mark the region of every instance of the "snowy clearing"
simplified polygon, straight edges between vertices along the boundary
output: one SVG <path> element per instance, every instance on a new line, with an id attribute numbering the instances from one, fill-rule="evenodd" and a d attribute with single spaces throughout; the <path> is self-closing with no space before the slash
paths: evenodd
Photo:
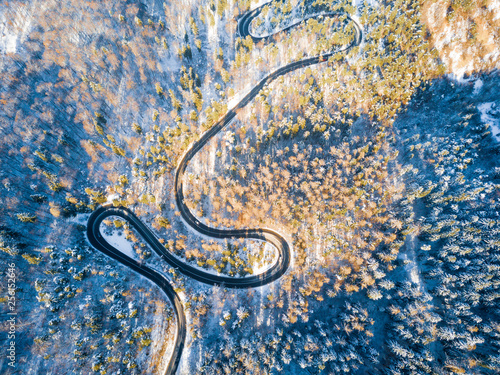
<path id="1" fill-rule="evenodd" d="M 491 129 L 492 134 L 496 140 L 500 142 L 500 112 L 494 102 L 487 102 L 481 104 L 477 107 L 480 112 L 481 116 L 481 121 L 486 124 L 489 124 Z"/>
<path id="2" fill-rule="evenodd" d="M 132 246 L 132 243 L 125 238 L 123 231 L 113 230 L 111 235 L 104 230 L 101 225 L 101 233 L 107 242 L 120 251 L 124 254 L 132 258 L 135 258 L 135 252 Z"/>

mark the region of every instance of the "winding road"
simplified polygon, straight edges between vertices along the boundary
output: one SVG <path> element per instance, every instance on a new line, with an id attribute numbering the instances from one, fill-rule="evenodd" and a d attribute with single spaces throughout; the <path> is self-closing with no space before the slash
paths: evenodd
<path id="1" fill-rule="evenodd" d="M 186 322 L 183 306 L 179 297 L 165 276 L 133 259 L 111 245 L 105 240 L 100 231 L 100 223 L 109 216 L 118 216 L 129 222 L 132 227 L 139 233 L 158 256 L 184 275 L 206 284 L 219 285 L 230 288 L 252 288 L 267 284 L 281 277 L 288 269 L 290 262 L 290 248 L 286 240 L 276 231 L 264 228 L 250 229 L 220 229 L 210 227 L 200 222 L 191 212 L 184 202 L 183 177 L 188 164 L 198 151 L 202 149 L 206 143 L 234 119 L 238 110 L 246 106 L 260 91 L 264 86 L 280 76 L 297 69 L 320 63 L 337 53 L 344 52 L 361 43 L 362 33 L 359 24 L 348 15 L 343 13 L 331 12 L 306 18 L 278 32 L 284 32 L 309 18 L 343 15 L 354 24 L 356 35 L 352 43 L 334 51 L 288 64 L 272 72 L 264 78 L 196 142 L 192 144 L 180 161 L 175 176 L 174 186 L 176 203 L 182 217 L 186 223 L 200 233 L 214 238 L 225 239 L 243 238 L 260 240 L 270 242 L 278 251 L 277 261 L 268 269 L 260 274 L 239 278 L 216 275 L 188 265 L 167 251 L 152 231 L 130 210 L 124 207 L 101 206 L 92 213 L 87 224 L 87 234 L 89 242 L 93 247 L 145 277 L 160 287 L 174 306 L 177 323 L 173 352 L 165 371 L 165 375 L 171 375 L 176 373 L 184 345 L 186 334 Z M 238 33 L 241 38 L 251 37 L 254 42 L 268 39 L 273 35 L 261 37 L 252 35 L 250 29 L 253 19 L 258 16 L 265 4 L 245 14 L 238 20 Z"/>

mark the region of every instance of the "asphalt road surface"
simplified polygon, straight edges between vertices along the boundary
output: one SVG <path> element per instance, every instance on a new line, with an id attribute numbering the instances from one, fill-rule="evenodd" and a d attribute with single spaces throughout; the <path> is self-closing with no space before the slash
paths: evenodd
<path id="1" fill-rule="evenodd" d="M 186 337 L 186 324 L 184 310 L 179 297 L 165 276 L 126 255 L 108 243 L 100 233 L 100 225 L 106 217 L 115 216 L 123 218 L 139 233 L 160 258 L 184 275 L 206 284 L 223 286 L 230 288 L 250 288 L 265 285 L 281 277 L 288 269 L 290 262 L 290 248 L 286 240 L 277 232 L 268 228 L 245 229 L 221 229 L 209 227 L 198 220 L 185 204 L 183 190 L 183 176 L 189 162 L 206 143 L 232 121 L 238 110 L 246 106 L 260 91 L 264 86 L 280 76 L 297 69 L 326 61 L 329 57 L 341 52 L 345 52 L 361 43 L 362 31 L 358 23 L 349 16 L 345 14 L 331 12 L 309 17 L 324 17 L 342 15 L 353 23 L 356 33 L 355 40 L 351 44 L 319 56 L 308 58 L 289 64 L 274 71 L 261 80 L 235 107 L 230 110 L 197 141 L 191 145 L 181 160 L 176 171 L 174 187 L 176 203 L 182 217 L 187 224 L 200 233 L 214 238 L 227 239 L 245 238 L 266 241 L 272 244 L 278 251 L 277 261 L 267 270 L 259 274 L 246 277 L 232 277 L 217 275 L 189 265 L 185 263 L 167 251 L 154 234 L 132 211 L 125 207 L 101 206 L 92 213 L 87 223 L 87 234 L 90 244 L 98 250 L 147 278 L 160 287 L 174 306 L 177 324 L 174 348 L 172 355 L 165 371 L 166 375 L 175 374 L 180 360 Z M 238 21 L 237 33 L 243 38 L 250 36 L 254 42 L 269 39 L 273 35 L 262 37 L 252 35 L 250 31 L 252 20 L 260 14 L 264 5 L 246 13 Z M 294 24 L 278 32 L 285 32 L 298 24 Z M 304 22 L 307 18 L 299 22 Z"/>

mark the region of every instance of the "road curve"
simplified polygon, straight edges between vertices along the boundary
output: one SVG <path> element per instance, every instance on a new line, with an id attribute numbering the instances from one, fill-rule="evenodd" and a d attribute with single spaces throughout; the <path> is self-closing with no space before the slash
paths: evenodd
<path id="1" fill-rule="evenodd" d="M 268 269 L 260 274 L 239 278 L 217 275 L 186 264 L 166 250 L 155 235 L 132 211 L 125 207 L 101 206 L 92 213 L 87 224 L 87 234 L 90 244 L 98 250 L 147 278 L 161 288 L 174 306 L 177 323 L 174 348 L 169 362 L 165 371 L 165 375 L 172 375 L 176 373 L 184 345 L 186 334 L 186 324 L 184 310 L 179 297 L 165 276 L 133 259 L 111 245 L 105 240 L 100 231 L 100 225 L 106 217 L 115 216 L 123 218 L 139 233 L 158 256 L 181 273 L 205 284 L 216 285 L 232 288 L 250 288 L 265 285 L 281 277 L 288 269 L 290 262 L 290 248 L 287 242 L 278 232 L 268 228 L 245 229 L 220 229 L 210 227 L 200 222 L 191 212 L 185 203 L 183 189 L 183 177 L 189 162 L 204 145 L 234 119 L 238 110 L 246 106 L 260 91 L 264 86 L 280 76 L 297 69 L 322 62 L 337 53 L 344 52 L 361 43 L 362 32 L 358 23 L 346 14 L 342 14 L 355 24 L 356 38 L 352 43 L 337 50 L 291 63 L 272 72 L 263 79 L 197 141 L 192 144 L 180 161 L 175 174 L 174 191 L 176 203 L 182 217 L 186 223 L 200 233 L 214 238 L 227 239 L 243 238 L 260 240 L 270 242 L 278 251 L 277 261 Z M 263 37 L 255 36 L 250 33 L 251 21 L 260 14 L 265 4 L 242 16 L 238 21 L 237 33 L 243 38 L 250 36 L 255 42 L 269 38 L 273 35 Z M 280 31 L 284 32 L 309 18 L 320 16 L 316 15 L 307 18 Z M 321 13 L 321 16 L 337 16 L 341 12 Z"/>
<path id="2" fill-rule="evenodd" d="M 165 249 L 150 230 L 128 209 L 124 207 L 101 206 L 93 212 L 89 218 L 87 225 L 87 233 L 88 239 L 91 245 L 106 255 L 116 260 L 145 277 L 161 288 L 173 305 L 177 321 L 177 327 L 174 339 L 174 348 L 169 362 L 166 369 L 165 374 L 169 375 L 175 373 L 177 369 L 185 342 L 186 330 L 186 325 L 184 309 L 179 297 L 166 277 L 154 270 L 138 262 L 120 251 L 111 245 L 105 240 L 100 231 L 100 225 L 105 218 L 112 216 L 116 216 L 121 217 L 129 222 L 155 251 L 161 255 L 158 251 L 159 248 Z"/>

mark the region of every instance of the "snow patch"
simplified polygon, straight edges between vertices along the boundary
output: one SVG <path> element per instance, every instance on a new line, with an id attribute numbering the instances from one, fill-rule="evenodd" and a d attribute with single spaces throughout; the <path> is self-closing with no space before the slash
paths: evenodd
<path id="1" fill-rule="evenodd" d="M 16 53 L 19 45 L 21 45 L 25 41 L 32 24 L 32 20 L 34 19 L 34 14 L 43 11 L 43 4 L 39 4 L 39 2 L 35 0 L 29 7 L 19 6 L 14 17 L 4 14 L 0 14 L 0 54 L 5 54 Z M 0 58 L 0 66 L 3 64 Z"/>
<path id="2" fill-rule="evenodd" d="M 17 36 L 14 34 L 6 33 L 5 26 L 4 29 L 0 35 L 0 53 L 14 53 L 16 52 L 17 42 Z"/>
<path id="3" fill-rule="evenodd" d="M 0 54 L 15 53 L 17 44 L 17 38 L 16 34 L 9 30 L 7 26 L 6 18 L 5 16 L 0 18 Z"/>
<path id="4" fill-rule="evenodd" d="M 500 111 L 494 102 L 487 102 L 481 104 L 477 106 L 481 116 L 481 121 L 485 124 L 491 125 L 490 126 L 492 134 L 497 141 L 500 142 Z"/>
<path id="5" fill-rule="evenodd" d="M 263 273 L 269 269 L 277 264 L 278 260 L 278 253 L 274 246 L 267 242 L 265 243 L 264 252 L 265 256 L 261 263 L 257 265 L 253 265 L 252 270 L 252 275 L 257 275 Z"/>
<path id="6" fill-rule="evenodd" d="M 474 71 L 474 62 L 472 59 L 469 64 L 463 64 L 464 59 L 462 57 L 464 52 L 461 46 L 456 46 L 450 54 L 448 55 L 447 60 L 452 73 L 447 76 L 454 80 L 458 83 L 464 84 L 470 82 L 472 78 L 464 78 L 465 74 Z"/>
<path id="7" fill-rule="evenodd" d="M 358 7 L 362 5 L 364 4 L 362 3 L 366 3 L 367 6 L 375 7 L 379 7 L 380 4 L 378 0 L 353 0 L 352 4 L 354 7 Z"/>
<path id="8" fill-rule="evenodd" d="M 80 213 L 75 216 L 67 219 L 69 220 L 67 221 L 79 224 L 86 225 L 90 216 L 90 214 L 86 213 Z"/>
<path id="9" fill-rule="evenodd" d="M 117 194 L 112 194 L 107 197 L 107 202 L 105 203 L 113 203 L 113 200 L 117 200 L 121 197 Z"/>
<path id="10" fill-rule="evenodd" d="M 132 246 L 132 243 L 126 239 L 122 231 L 113 230 L 112 234 L 108 234 L 105 230 L 101 230 L 101 234 L 106 241 L 111 245 L 124 254 L 131 258 L 135 258 L 135 252 Z"/>
<path id="11" fill-rule="evenodd" d="M 491 0 L 488 5 L 488 10 L 496 14 L 493 20 L 495 21 L 500 18 L 500 0 Z"/>
<path id="12" fill-rule="evenodd" d="M 410 278 L 413 283 L 419 285 L 421 284 L 421 281 L 419 275 L 418 270 L 416 266 L 414 266 L 410 271 Z"/>
<path id="13" fill-rule="evenodd" d="M 483 86 L 483 81 L 481 79 L 477 79 L 474 83 L 473 91 L 473 95 L 478 95 Z"/>
<path id="14" fill-rule="evenodd" d="M 469 15 L 468 19 L 462 17 L 458 17 L 450 21 L 447 16 L 448 3 L 444 0 L 438 0 L 431 5 L 425 6 L 423 12 L 423 16 L 428 27 L 432 35 L 432 41 L 444 64 L 452 74 L 450 77 L 460 83 L 468 82 L 468 80 L 464 80 L 464 75 L 472 73 L 476 71 L 483 70 L 485 66 L 498 67 L 498 61 L 499 53 L 495 39 L 495 33 L 493 28 L 489 26 L 480 29 L 482 30 L 476 42 L 472 43 L 469 42 L 470 20 L 476 20 L 476 23 L 482 16 L 483 10 L 472 10 Z M 494 0 L 496 5 L 491 4 L 489 11 L 494 12 L 493 16 L 497 18 L 500 17 L 500 0 Z"/>

